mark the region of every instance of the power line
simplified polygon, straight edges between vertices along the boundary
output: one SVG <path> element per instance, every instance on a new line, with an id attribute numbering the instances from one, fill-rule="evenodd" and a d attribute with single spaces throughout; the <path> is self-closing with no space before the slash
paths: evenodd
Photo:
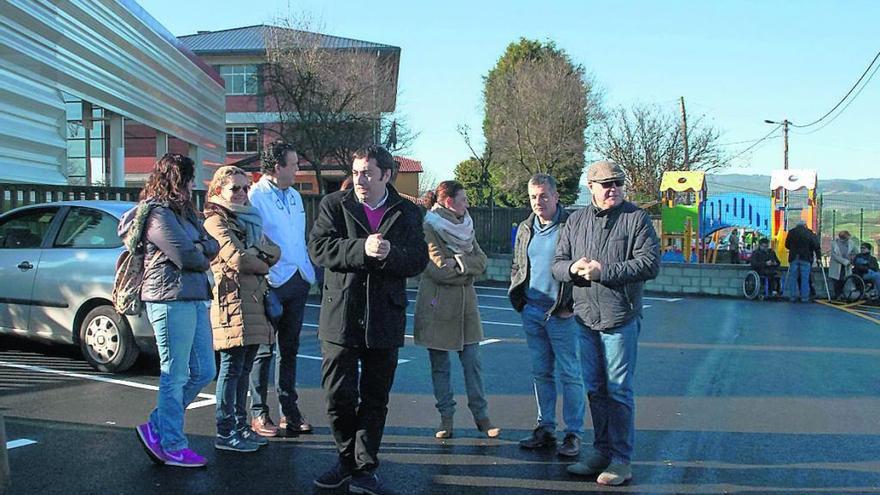
<path id="1" fill-rule="evenodd" d="M 878 64 L 866 81 L 846 104 L 842 107 L 840 111 L 829 120 L 817 128 L 800 135 L 809 135 L 817 132 L 823 129 L 829 125 L 846 111 L 846 110 L 858 97 L 865 88 L 869 84 L 880 68 L 880 64 Z"/>
<path id="2" fill-rule="evenodd" d="M 753 149 L 760 144 L 769 138 L 783 125 L 780 124 L 775 127 L 769 132 L 761 138 L 756 141 L 748 147 L 744 149 L 726 161 L 730 162 L 738 158 Z"/>
<path id="3" fill-rule="evenodd" d="M 820 122 L 826 118 L 838 108 L 850 95 L 861 82 L 874 65 L 880 56 L 880 52 L 878 52 L 865 70 L 856 82 L 844 96 L 831 109 L 822 116 L 809 124 L 801 125 L 790 123 L 791 126 L 799 128 L 803 128 L 810 127 Z"/>

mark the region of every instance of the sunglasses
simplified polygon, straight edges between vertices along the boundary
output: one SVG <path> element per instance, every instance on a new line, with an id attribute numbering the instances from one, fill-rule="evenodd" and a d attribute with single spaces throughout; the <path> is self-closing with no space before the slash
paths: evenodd
<path id="1" fill-rule="evenodd" d="M 229 190 L 233 193 L 238 193 L 239 191 L 243 191 L 246 193 L 249 191 L 250 187 L 249 185 L 242 186 L 234 185 L 229 187 Z"/>
<path id="2" fill-rule="evenodd" d="M 607 189 L 613 186 L 620 188 L 623 187 L 625 182 L 622 180 L 617 180 L 613 181 L 599 182 L 599 183 L 603 188 Z"/>

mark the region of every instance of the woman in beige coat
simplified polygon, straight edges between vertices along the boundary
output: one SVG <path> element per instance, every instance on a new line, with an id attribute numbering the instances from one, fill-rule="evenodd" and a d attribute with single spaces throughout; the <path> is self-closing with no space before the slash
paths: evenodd
<path id="1" fill-rule="evenodd" d="M 211 264 L 215 282 L 210 314 L 213 331 L 214 348 L 220 352 L 221 359 L 216 389 L 217 401 L 216 417 L 218 435 L 215 442 L 216 449 L 243 452 L 252 452 L 269 441 L 253 432 L 247 422 L 247 402 L 248 379 L 258 345 L 274 343 L 274 331 L 266 315 L 264 301 L 268 288 L 266 277 L 270 266 L 277 262 L 281 249 L 263 236 L 260 216 L 248 203 L 249 179 L 244 171 L 235 166 L 224 166 L 217 170 L 209 187 L 209 195 L 205 207 L 205 229 L 220 244 L 220 252 Z"/>
<path id="2" fill-rule="evenodd" d="M 443 181 L 425 206 L 430 208 L 425 217 L 424 230 L 430 258 L 426 270 L 422 273 L 415 311 L 415 343 L 428 348 L 431 365 L 433 389 L 442 421 L 435 436 L 440 439 L 452 437 L 455 404 L 451 382 L 449 351 L 457 352 L 463 368 L 469 407 L 479 431 L 493 438 L 500 435 L 500 429 L 492 425 L 488 415 L 488 408 L 483 385 L 478 343 L 484 339 L 473 278 L 486 270 L 487 258 L 475 239 L 472 220 L 467 211 L 468 204 L 466 194 L 461 184 L 455 181 Z"/>
<path id="3" fill-rule="evenodd" d="M 852 261 L 858 253 L 858 249 L 856 243 L 852 241 L 850 233 L 845 230 L 841 230 L 838 234 L 837 238 L 831 241 L 831 251 L 828 277 L 833 280 L 835 297 L 840 297 L 846 277 L 852 273 Z"/>

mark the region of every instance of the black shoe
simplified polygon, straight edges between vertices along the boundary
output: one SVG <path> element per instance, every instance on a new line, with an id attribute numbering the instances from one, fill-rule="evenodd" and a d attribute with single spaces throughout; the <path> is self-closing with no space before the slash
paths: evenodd
<path id="1" fill-rule="evenodd" d="M 579 455 L 581 442 L 579 437 L 573 433 L 568 433 L 564 438 L 563 442 L 557 449 L 557 454 L 566 457 L 576 457 Z"/>
<path id="2" fill-rule="evenodd" d="M 530 436 L 522 439 L 519 442 L 520 447 L 526 449 L 535 449 L 555 446 L 557 440 L 554 433 L 541 426 L 535 428 Z"/>
<path id="3" fill-rule="evenodd" d="M 337 462 L 333 467 L 314 480 L 314 485 L 320 488 L 331 489 L 339 487 L 351 479 L 352 475 L 351 470 L 344 467 L 341 463 Z"/>
<path id="4" fill-rule="evenodd" d="M 397 495 L 398 493 L 382 483 L 376 474 L 371 472 L 363 472 L 352 476 L 349 486 L 349 493 L 356 494 L 379 495 Z"/>

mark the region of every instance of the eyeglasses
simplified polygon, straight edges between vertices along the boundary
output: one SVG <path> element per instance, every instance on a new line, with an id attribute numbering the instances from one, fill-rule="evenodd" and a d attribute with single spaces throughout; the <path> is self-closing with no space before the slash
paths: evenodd
<path id="1" fill-rule="evenodd" d="M 618 188 L 619 188 L 623 187 L 625 183 L 624 180 L 613 180 L 615 181 L 598 182 L 604 189 L 608 189 L 614 186 Z"/>
<path id="2" fill-rule="evenodd" d="M 243 190 L 245 193 L 249 192 L 250 186 L 248 185 L 242 186 L 236 185 L 234 185 L 229 187 L 229 189 L 233 194 L 238 193 L 238 192 Z"/>

